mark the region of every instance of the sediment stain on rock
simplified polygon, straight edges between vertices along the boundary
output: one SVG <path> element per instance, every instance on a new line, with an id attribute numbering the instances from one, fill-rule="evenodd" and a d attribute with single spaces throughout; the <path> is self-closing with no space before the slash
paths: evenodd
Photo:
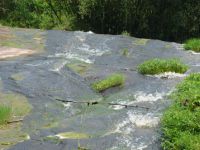
<path id="1" fill-rule="evenodd" d="M 10 28 L 1 26 L 0 29 L 0 59 L 5 59 L 22 56 L 28 56 L 36 53 L 40 53 L 44 52 L 45 38 L 45 32 L 41 30 L 24 29 L 16 28 Z M 24 32 L 26 32 L 26 34 L 21 34 Z"/>
<path id="2" fill-rule="evenodd" d="M 4 59 L 16 57 L 21 56 L 26 56 L 31 55 L 35 53 L 33 50 L 27 49 L 14 48 L 6 47 L 0 47 L 0 59 Z"/>

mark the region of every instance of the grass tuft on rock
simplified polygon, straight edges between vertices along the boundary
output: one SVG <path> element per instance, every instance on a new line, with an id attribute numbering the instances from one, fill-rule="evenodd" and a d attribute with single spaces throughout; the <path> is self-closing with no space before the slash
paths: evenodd
<path id="1" fill-rule="evenodd" d="M 129 53 L 129 49 L 125 48 L 122 50 L 122 55 L 126 57 L 128 57 Z"/>
<path id="2" fill-rule="evenodd" d="M 190 39 L 185 42 L 184 47 L 186 50 L 192 50 L 196 52 L 200 52 L 200 38 L 192 38 L 194 39 Z"/>
<path id="3" fill-rule="evenodd" d="M 188 66 L 184 64 L 178 59 L 160 59 L 156 58 L 154 59 L 148 60 L 138 66 L 138 71 L 142 74 L 146 74 L 153 75 L 162 73 L 167 72 L 184 73 L 188 70 Z"/>
<path id="4" fill-rule="evenodd" d="M 171 94 L 171 98 L 174 100 L 172 106 L 169 107 L 164 114 L 161 121 L 163 134 L 162 145 L 163 149 L 166 150 L 173 149 L 177 150 L 181 149 L 188 150 L 196 150 L 200 148 L 200 73 L 194 73 L 187 77 L 186 78 L 183 82 L 178 85 L 176 90 Z"/>
<path id="5" fill-rule="evenodd" d="M 129 32 L 127 31 L 123 31 L 121 34 L 121 35 L 126 36 L 131 36 Z"/>
<path id="6" fill-rule="evenodd" d="M 0 125 L 6 124 L 10 119 L 12 110 L 11 107 L 3 105 L 0 105 Z"/>
<path id="7" fill-rule="evenodd" d="M 124 75 L 120 74 L 113 74 L 109 76 L 102 80 L 96 82 L 91 85 L 93 90 L 100 92 L 112 87 L 118 86 L 122 86 L 124 84 L 125 80 L 125 79 Z"/>

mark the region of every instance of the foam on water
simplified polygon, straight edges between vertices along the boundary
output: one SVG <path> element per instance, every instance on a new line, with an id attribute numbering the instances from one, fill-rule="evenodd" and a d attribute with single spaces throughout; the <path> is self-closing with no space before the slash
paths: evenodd
<path id="1" fill-rule="evenodd" d="M 147 143 L 141 141 L 145 141 L 146 137 L 145 136 L 141 136 L 135 139 L 134 140 L 132 136 L 123 136 L 121 137 L 117 137 L 118 145 L 121 145 L 121 147 L 125 147 L 126 149 L 135 150 L 141 150 L 145 149 L 154 142 L 155 138 L 153 137 L 151 137 L 151 141 L 145 142 Z M 119 150 L 119 148 L 117 147 L 113 147 L 110 149 L 115 150 Z"/>
<path id="2" fill-rule="evenodd" d="M 162 99 L 165 94 L 164 92 L 158 93 L 160 92 L 150 93 L 146 93 L 142 91 L 138 91 L 137 93 L 136 91 L 135 97 L 136 101 L 133 102 L 154 102 Z"/>
<path id="3" fill-rule="evenodd" d="M 146 136 L 142 135 L 137 135 L 138 137 L 133 136 L 136 132 L 138 128 L 152 129 L 152 130 L 158 126 L 160 121 L 160 118 L 162 114 L 157 111 L 159 110 L 152 110 L 144 112 L 145 111 L 140 111 L 132 109 L 127 111 L 126 116 L 125 116 L 120 120 L 119 120 L 115 123 L 114 124 L 113 130 L 108 133 L 107 134 L 119 133 L 120 135 L 121 136 L 117 137 L 117 142 L 119 146 L 127 148 L 133 150 L 142 150 L 146 148 L 150 145 L 156 140 L 156 136 L 150 134 L 148 139 Z M 136 103 L 144 102 L 153 103 L 157 101 L 162 100 L 164 96 L 168 95 L 171 91 L 167 93 L 162 92 L 146 93 L 142 91 L 137 91 L 134 95 L 134 101 L 122 101 L 121 99 L 117 102 L 121 104 L 133 105 Z M 115 109 L 121 109 L 124 107 L 120 106 L 116 106 L 111 108 Z M 110 149 L 114 150 L 118 150 L 120 148 L 117 146 L 115 146 Z"/>
<path id="4" fill-rule="evenodd" d="M 194 55 L 200 55 L 200 52 L 196 52 L 191 50 L 187 51 L 191 53 Z"/>
<path id="5" fill-rule="evenodd" d="M 137 112 L 132 111 L 129 111 L 128 110 L 127 115 L 126 119 L 125 119 L 121 121 L 119 121 L 119 122 L 115 127 L 114 133 L 124 133 L 125 130 L 125 133 L 129 133 L 135 130 L 134 129 L 133 127 L 144 128 L 151 128 L 155 127 L 159 124 L 160 118 L 161 117 L 157 115 L 155 111 L 155 113 L 148 113 L 144 114 Z"/>
<path id="6" fill-rule="evenodd" d="M 159 124 L 160 118 L 153 113 L 148 113 L 144 115 L 142 114 L 138 114 L 134 112 L 129 111 L 128 113 L 128 117 L 130 121 L 134 126 L 142 128 L 143 127 L 151 127 L 149 128 L 155 127 Z"/>
<path id="7" fill-rule="evenodd" d="M 178 78 L 182 78 L 188 76 L 186 74 L 182 74 L 173 72 L 164 72 L 164 73 L 153 75 L 146 75 L 148 76 L 158 78 L 162 78 L 171 79 Z"/>
<path id="8" fill-rule="evenodd" d="M 164 96 L 167 95 L 166 93 L 162 92 L 158 93 L 160 92 L 150 93 L 146 93 L 142 91 L 137 91 L 134 95 L 134 99 L 136 99 L 131 101 L 127 100 L 120 100 L 122 99 L 117 100 L 117 104 L 118 103 L 123 105 L 123 104 L 127 105 L 131 105 L 141 102 L 145 102 L 152 103 L 157 101 L 163 99 Z M 109 107 L 115 110 L 119 110 L 124 108 L 124 106 L 117 105 L 114 105 Z M 116 103 L 116 101 L 114 102 L 112 103 Z"/>
<path id="9" fill-rule="evenodd" d="M 64 53 L 60 53 L 54 54 L 56 55 L 52 57 L 60 57 L 68 59 L 70 63 L 70 60 L 76 60 L 81 61 L 87 63 L 91 63 L 89 64 L 93 63 L 94 60 L 89 59 L 88 56 L 86 56 L 74 53 L 68 52 Z"/>
<path id="10" fill-rule="evenodd" d="M 91 31 L 87 31 L 89 32 L 85 32 L 88 34 L 95 34 Z"/>
<path id="11" fill-rule="evenodd" d="M 44 65 L 48 65 L 52 63 L 54 61 L 45 61 L 38 63 L 34 63 L 28 64 L 30 63 L 26 64 L 25 65 L 29 66 L 36 67 Z"/>
<path id="12" fill-rule="evenodd" d="M 195 64 L 191 66 L 197 67 L 200 67 L 200 64 Z"/>
<path id="13" fill-rule="evenodd" d="M 50 58 L 60 58 L 68 60 L 70 62 L 75 60 L 78 61 L 84 62 L 90 64 L 94 63 L 95 59 L 95 57 L 102 56 L 103 54 L 108 52 L 112 50 L 107 46 L 107 43 L 114 38 L 110 38 L 104 39 L 98 44 L 97 44 L 95 48 L 91 45 L 87 43 L 88 36 L 93 33 L 89 31 L 89 32 L 76 31 L 75 33 L 74 31 L 74 37 L 70 40 L 67 41 L 63 46 L 59 46 L 55 48 L 56 52 L 55 54 L 47 56 Z M 53 70 L 58 71 L 61 67 L 62 69 L 63 64 L 61 62 L 60 66 L 62 66 L 57 68 L 59 69 L 55 69 Z"/>
<path id="14" fill-rule="evenodd" d="M 150 136 L 147 140 L 147 137 L 142 135 L 137 137 L 133 137 L 134 134 L 138 127 L 139 128 L 153 128 L 158 126 L 160 119 L 160 115 L 159 115 L 155 112 L 151 113 L 149 112 L 145 114 L 134 111 L 128 111 L 127 113 L 127 117 L 123 117 L 126 119 L 122 120 L 119 120 L 118 123 L 116 123 L 114 127 L 116 129 L 111 132 L 108 134 L 119 133 L 122 135 L 118 137 L 117 136 L 117 141 L 118 145 L 124 146 L 132 150 L 141 150 L 146 148 L 155 141 L 156 138 L 154 136 Z M 120 149 L 117 147 L 112 147 L 111 149 L 115 150 Z"/>
<path id="15" fill-rule="evenodd" d="M 76 38 L 77 38 L 82 42 L 84 42 L 86 39 L 87 34 L 85 32 L 79 31 L 75 31 L 74 34 Z"/>
<path id="16" fill-rule="evenodd" d="M 69 62 L 67 61 L 63 61 L 53 64 L 53 68 L 50 69 L 51 71 L 60 72 L 60 70 Z"/>
<path id="17" fill-rule="evenodd" d="M 178 50 L 184 50 L 184 44 L 174 43 L 173 41 L 172 46 L 173 46 Z"/>
<path id="18" fill-rule="evenodd" d="M 71 106 L 71 104 L 69 103 L 62 103 L 65 109 L 66 110 L 70 108 Z"/>

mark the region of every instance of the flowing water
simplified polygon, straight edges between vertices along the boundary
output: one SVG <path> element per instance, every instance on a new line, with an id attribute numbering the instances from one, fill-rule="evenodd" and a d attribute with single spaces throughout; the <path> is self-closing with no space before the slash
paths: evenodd
<path id="1" fill-rule="evenodd" d="M 28 135 L 27 139 L 9 146 L 9 150 L 74 150 L 78 149 L 103 150 L 155 150 L 160 149 L 160 142 L 161 134 L 159 122 L 163 112 L 170 103 L 168 96 L 182 79 L 190 73 L 200 71 L 200 58 L 198 54 L 184 51 L 181 44 L 166 42 L 155 40 L 140 39 L 131 37 L 108 35 L 100 35 L 89 32 L 83 32 L 79 31 L 75 32 L 33 30 L 21 29 L 5 29 L 3 28 L 0 33 L 1 46 L 12 47 L 34 50 L 35 54 L 0 60 L 0 75 L 3 86 L 2 92 L 9 91 L 23 95 L 27 98 L 32 107 L 31 112 L 24 118 L 21 130 Z M 137 65 L 148 59 L 155 58 L 179 58 L 186 64 L 190 66 L 190 70 L 183 75 L 172 73 L 167 73 L 155 76 L 143 76 L 137 72 Z M 90 88 L 90 84 L 95 81 L 103 78 L 108 75 L 116 72 L 123 73 L 126 77 L 126 82 L 124 86 L 107 90 L 100 94 L 95 92 Z M 98 101 L 99 103 L 95 105 L 89 105 L 82 103 L 65 103 L 55 100 L 60 99 L 83 102 L 84 101 Z M 109 102 L 131 105 L 135 105 L 148 107 L 149 109 L 108 105 Z M 128 48 L 128 56 L 123 56 L 123 50 Z"/>

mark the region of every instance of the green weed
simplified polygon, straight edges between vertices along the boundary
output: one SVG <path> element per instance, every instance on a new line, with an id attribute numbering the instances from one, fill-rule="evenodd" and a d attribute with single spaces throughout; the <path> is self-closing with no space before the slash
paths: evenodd
<path id="1" fill-rule="evenodd" d="M 158 74 L 166 72 L 173 72 L 180 73 L 184 73 L 188 70 L 188 66 L 182 63 L 180 60 L 176 59 L 162 59 L 154 58 L 156 59 L 148 60 L 138 66 L 138 71 L 142 74 L 149 74 L 151 75 Z"/>
<path id="2" fill-rule="evenodd" d="M 127 57 L 129 54 L 129 50 L 126 48 L 125 47 L 122 51 L 122 55 Z"/>
<path id="3" fill-rule="evenodd" d="M 185 42 L 184 47 L 186 50 L 192 50 L 198 52 L 200 52 L 200 39 L 198 38 L 192 38 L 194 39 L 190 39 Z"/>
<path id="4" fill-rule="evenodd" d="M 121 34 L 121 35 L 126 36 L 131 36 L 129 32 L 125 31 L 124 30 Z"/>
<path id="5" fill-rule="evenodd" d="M 10 109 L 12 108 L 4 105 L 0 105 L 0 125 L 5 124 L 8 122 L 11 116 L 12 109 Z"/>
<path id="6" fill-rule="evenodd" d="M 188 150 L 199 150 L 200 146 L 200 74 L 198 73 L 194 73 L 187 77 L 183 82 L 178 85 L 176 90 L 172 93 L 171 97 L 174 101 L 173 105 L 168 109 L 166 111 L 163 116 L 161 123 L 162 123 L 163 138 L 162 142 L 162 146 L 164 150 L 177 150 L 181 149 Z"/>
<path id="7" fill-rule="evenodd" d="M 125 81 L 125 79 L 124 75 L 120 74 L 113 74 L 104 79 L 96 82 L 91 85 L 93 90 L 100 92 L 112 87 L 119 86 L 123 85 Z"/>

